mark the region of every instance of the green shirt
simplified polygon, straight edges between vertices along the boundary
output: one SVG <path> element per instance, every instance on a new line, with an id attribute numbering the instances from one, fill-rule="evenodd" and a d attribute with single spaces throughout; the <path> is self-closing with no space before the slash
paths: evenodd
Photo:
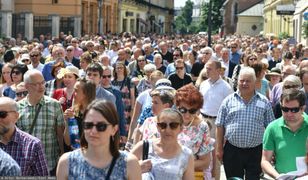
<path id="1" fill-rule="evenodd" d="M 40 139 L 44 147 L 44 150 L 48 165 L 49 171 L 50 171 L 56 166 L 58 159 L 60 155 L 60 149 L 57 138 L 56 126 L 64 126 L 64 121 L 63 112 L 61 106 L 59 102 L 49 97 L 44 96 L 36 106 L 32 106 L 29 102 L 27 98 L 25 98 L 18 102 L 18 110 L 20 117 L 17 122 L 17 126 L 22 130 L 29 133 L 32 124 L 35 116 L 36 109 L 38 108 L 38 104 L 41 104 L 41 108 L 36 122 L 33 131 L 32 135 Z"/>
<path id="2" fill-rule="evenodd" d="M 306 140 L 308 136 L 308 118 L 307 114 L 303 113 L 304 120 L 302 125 L 296 132 L 292 132 L 287 126 L 284 121 L 283 117 L 280 118 L 272 122 L 267 126 L 263 139 L 263 149 L 265 150 L 274 151 L 276 161 L 275 168 L 279 173 L 285 173 L 296 170 L 296 157 L 302 157 L 306 155 Z"/>

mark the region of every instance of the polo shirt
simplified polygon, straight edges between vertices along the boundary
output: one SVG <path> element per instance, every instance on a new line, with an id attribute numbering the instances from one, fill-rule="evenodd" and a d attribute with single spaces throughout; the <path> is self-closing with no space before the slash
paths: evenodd
<path id="1" fill-rule="evenodd" d="M 307 114 L 303 113 L 304 120 L 302 126 L 295 132 L 291 131 L 287 125 L 282 117 L 276 120 L 269 124 L 265 131 L 263 142 L 263 149 L 265 150 L 274 151 L 276 161 L 275 165 L 275 169 L 280 173 L 285 173 L 296 170 L 296 157 L 302 157 L 306 155 L 306 140 L 308 136 L 308 118 Z"/>

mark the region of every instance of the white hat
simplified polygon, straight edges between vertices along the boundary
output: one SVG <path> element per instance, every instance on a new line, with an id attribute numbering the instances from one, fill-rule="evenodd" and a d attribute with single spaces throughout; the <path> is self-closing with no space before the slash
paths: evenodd
<path id="1" fill-rule="evenodd" d="M 29 54 L 22 54 L 21 59 L 20 57 L 20 61 L 27 59 L 30 60 L 30 58 Z"/>
<path id="2" fill-rule="evenodd" d="M 170 80 L 163 78 L 164 79 L 160 79 L 156 82 L 155 87 L 155 89 L 160 90 L 164 89 L 167 90 L 175 90 L 172 86 L 172 84 Z"/>
<path id="3" fill-rule="evenodd" d="M 67 68 L 61 68 L 57 76 L 58 79 L 62 79 L 63 78 L 65 74 L 70 73 L 75 74 L 79 79 L 79 69 L 76 67 L 72 65 L 68 66 L 65 67 Z"/>

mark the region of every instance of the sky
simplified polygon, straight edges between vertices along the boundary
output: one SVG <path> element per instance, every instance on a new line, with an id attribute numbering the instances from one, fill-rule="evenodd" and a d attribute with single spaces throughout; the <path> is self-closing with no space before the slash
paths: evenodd
<path id="1" fill-rule="evenodd" d="M 174 0 L 174 7 L 181 7 L 185 6 L 185 4 L 186 0 Z"/>

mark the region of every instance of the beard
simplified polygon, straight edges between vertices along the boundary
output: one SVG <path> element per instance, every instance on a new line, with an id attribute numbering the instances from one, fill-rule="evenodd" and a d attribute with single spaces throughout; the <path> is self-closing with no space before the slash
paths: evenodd
<path id="1" fill-rule="evenodd" d="M 9 128 L 2 126 L 0 126 L 0 138 L 4 137 L 2 136 L 5 135 L 9 130 Z"/>

